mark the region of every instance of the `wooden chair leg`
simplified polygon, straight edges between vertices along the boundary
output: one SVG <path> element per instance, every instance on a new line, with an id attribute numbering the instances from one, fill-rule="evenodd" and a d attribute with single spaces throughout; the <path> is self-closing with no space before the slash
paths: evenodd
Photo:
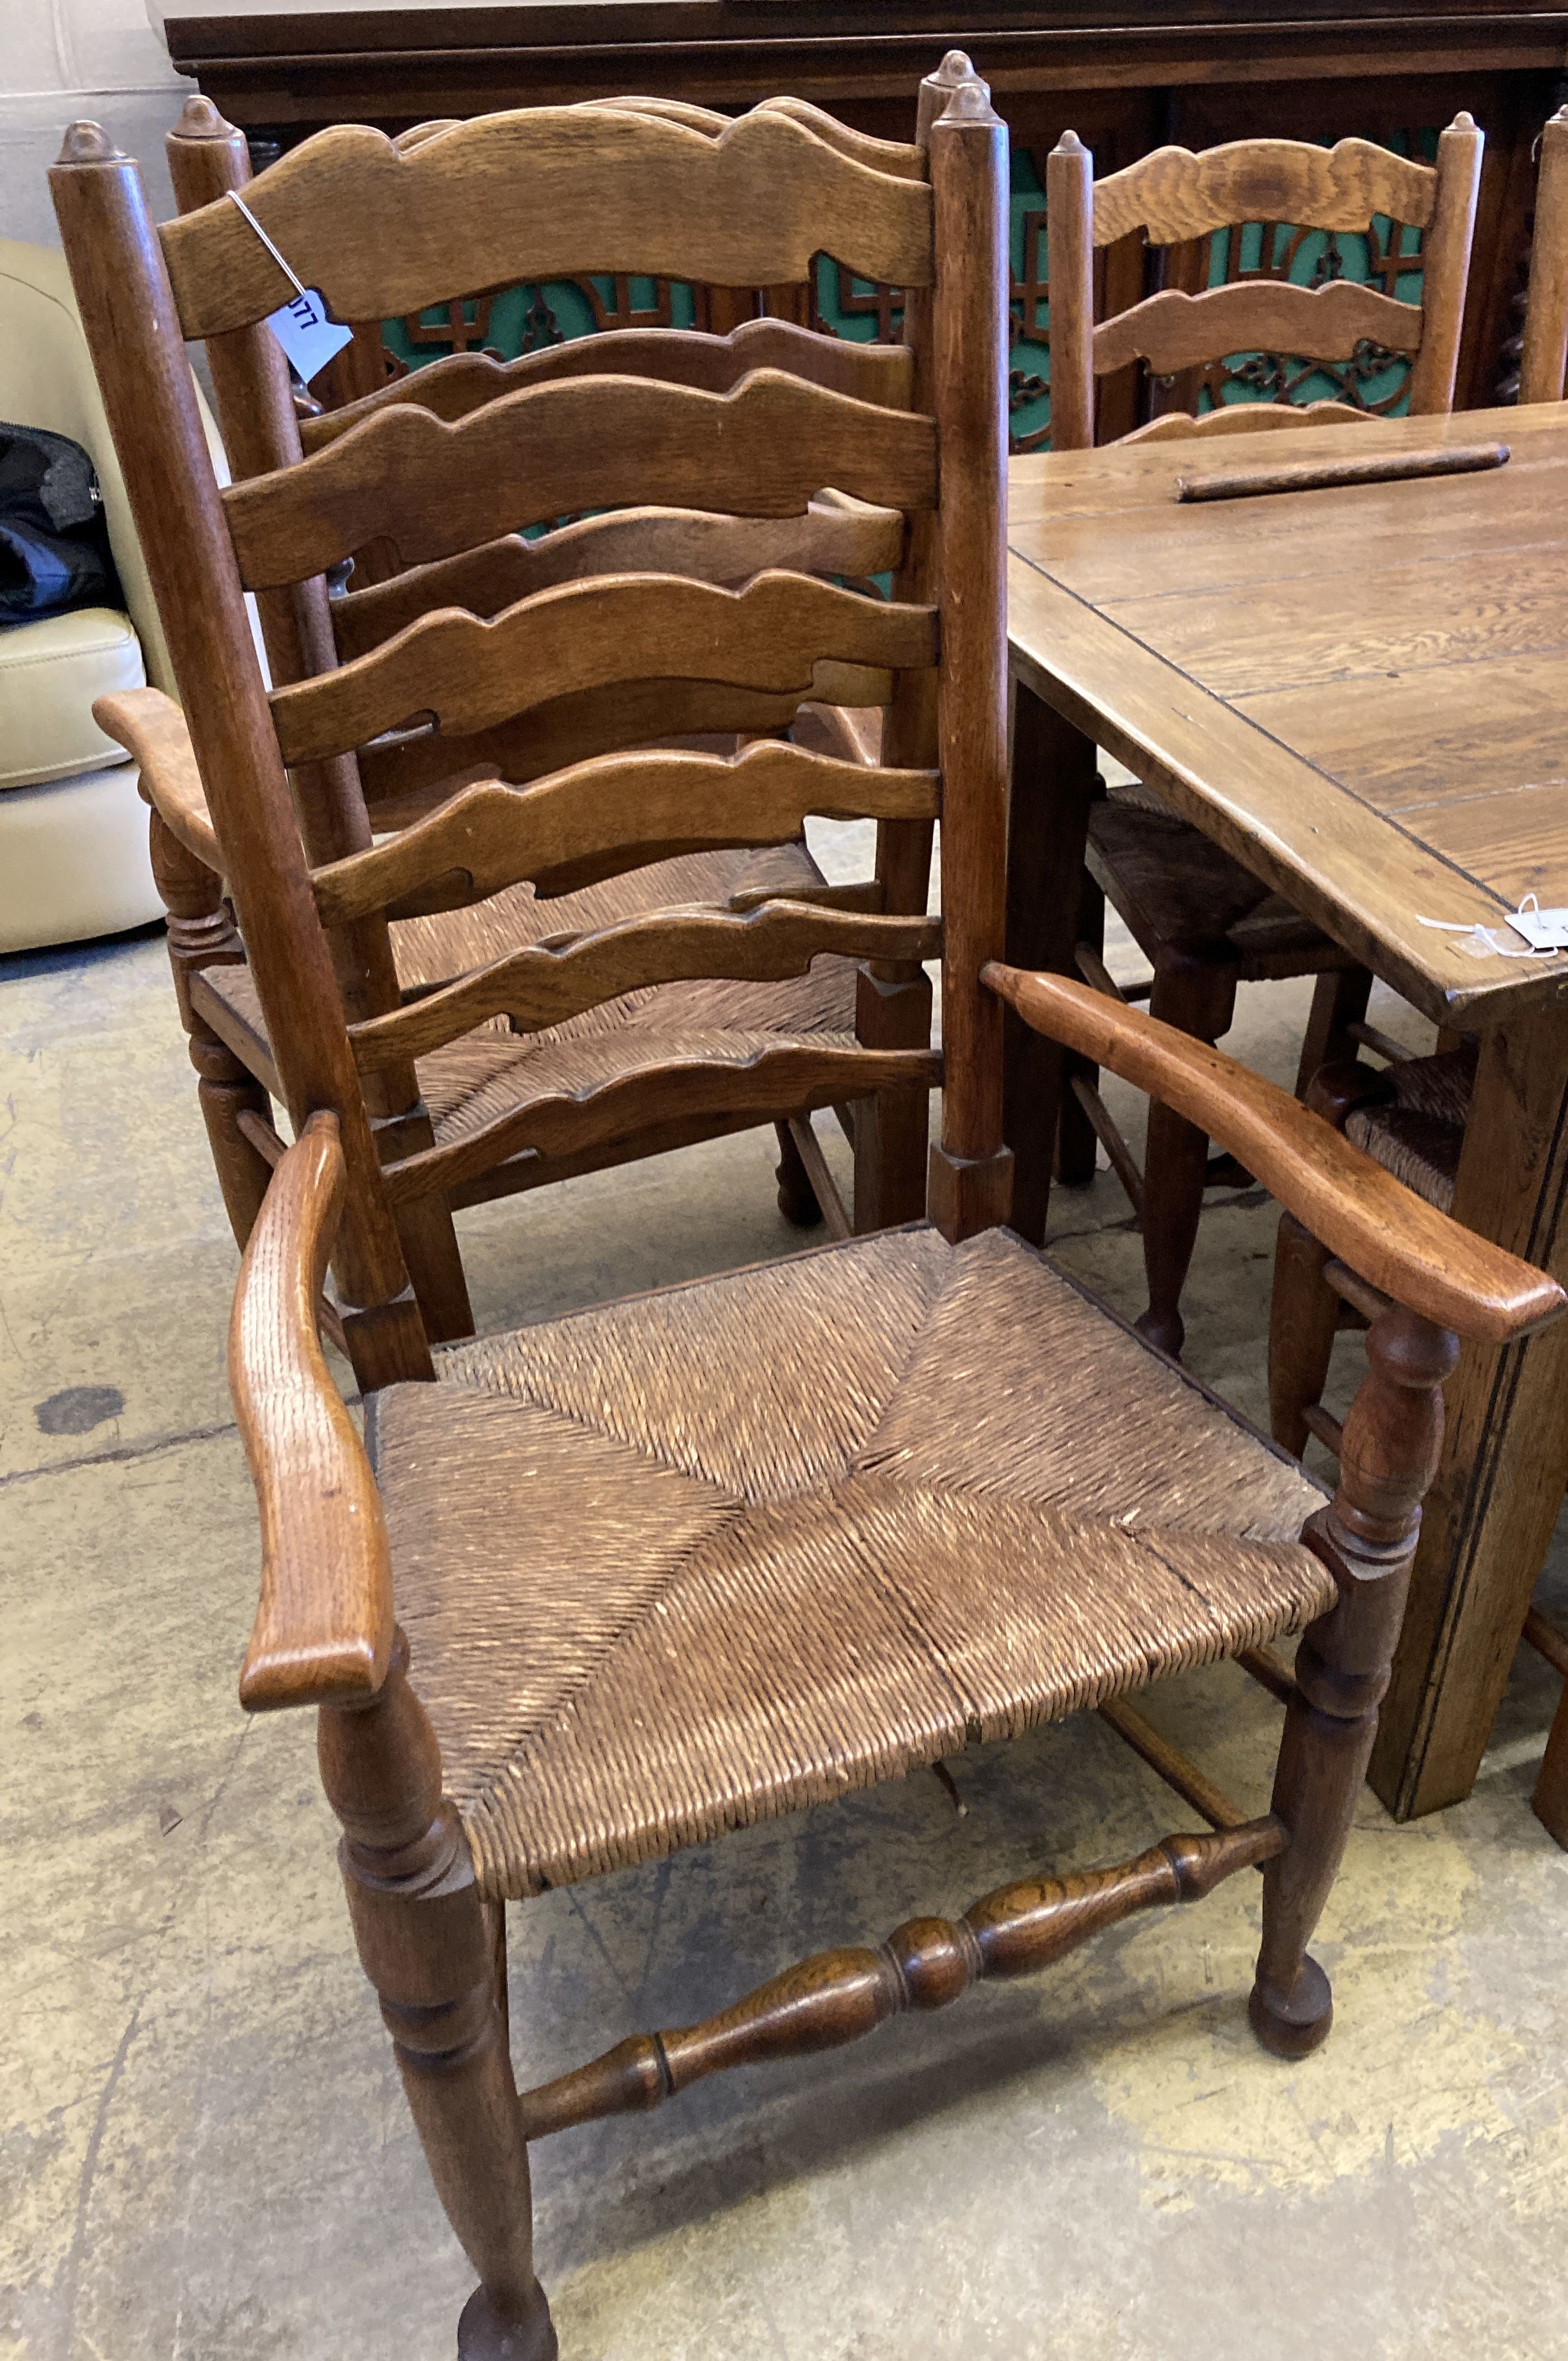
<path id="1" fill-rule="evenodd" d="M 1157 1101 L 1150 1104 L 1144 1175 L 1144 1252 L 1149 1301 L 1136 1323 L 1138 1331 L 1163 1350 L 1179 1356 L 1186 1334 L 1179 1306 L 1201 1215 L 1209 1148 L 1206 1134 Z M 1171 946 L 1162 950 L 1157 961 L 1149 1014 L 1191 1036 L 1212 1043 L 1229 1028 L 1234 1017 L 1237 971 L 1224 955 Z"/>
<path id="2" fill-rule="evenodd" d="M 1290 1213 L 1281 1213 L 1277 1242 L 1268 1342 L 1268 1374 L 1272 1432 L 1276 1441 L 1298 1458 L 1304 1452 L 1310 1433 L 1305 1412 L 1323 1398 L 1338 1323 L 1341 1301 L 1322 1278 L 1329 1253 Z"/>
<path id="3" fill-rule="evenodd" d="M 414 1298 L 429 1340 L 438 1344 L 473 1335 L 475 1324 L 451 1209 L 444 1194 L 433 1193 L 399 1205 L 395 1218 Z M 396 1113 L 371 1108 L 371 1126 L 381 1163 L 428 1150 L 435 1142 L 433 1125 L 410 1067 L 405 1077 L 400 1071 L 374 1076 L 384 1098 L 390 1081 L 406 1102 Z"/>
<path id="4" fill-rule="evenodd" d="M 1344 1424 L 1339 1489 L 1332 1505 L 1310 1521 L 1303 1536 L 1335 1577 L 1338 1603 L 1302 1637 L 1277 1770 L 1272 1807 L 1290 1833 L 1287 1848 L 1265 1871 L 1263 1938 L 1250 2005 L 1251 2023 L 1263 2046 L 1283 2058 L 1305 2057 L 1326 2037 L 1332 2019 L 1329 1979 L 1306 1950 L 1338 1869 L 1376 1733 L 1377 1717 L 1402 1620 L 1424 1495 L 1436 1470 L 1442 1427 L 1442 1385 L 1458 1362 L 1457 1340 L 1411 1313 L 1394 1307 L 1376 1318 L 1367 1336 L 1369 1368 Z"/>
<path id="5" fill-rule="evenodd" d="M 781 1160 L 775 1169 L 778 1210 L 792 1225 L 802 1228 L 816 1227 L 825 1219 L 802 1157 L 785 1120 L 774 1124 Z"/>
<path id="6" fill-rule="evenodd" d="M 1373 979 L 1369 970 L 1360 967 L 1326 972 L 1317 977 L 1310 1019 L 1303 1040 L 1295 1093 L 1303 1101 L 1315 1076 L 1324 1066 L 1355 1060 L 1358 1046 L 1349 1027 L 1365 1019 Z"/>
<path id="7" fill-rule="evenodd" d="M 532 2269 L 530 2162 L 497 1998 L 494 1924 L 479 1896 L 461 1825 L 442 1796 L 440 1757 L 430 1724 L 407 1682 L 407 1643 L 400 1633 L 387 1682 L 366 1707 L 323 1707 L 318 1749 L 326 1794 L 345 1831 L 341 1860 L 359 1956 L 379 1998 L 414 2120 L 441 2202 L 480 2280 L 458 2323 L 458 2361 L 554 2361 L 557 2347 L 546 2300 Z"/>
<path id="8" fill-rule="evenodd" d="M 211 1029 L 192 1005 L 192 978 L 211 967 L 245 964 L 245 953 L 224 894 L 222 879 L 175 837 L 156 809 L 149 807 L 149 859 L 166 913 L 169 953 L 181 1019 L 198 1077 L 198 1099 L 226 1211 L 240 1251 L 246 1247 L 270 1177 L 270 1164 L 238 1127 L 240 1113 L 249 1113 L 271 1128 L 271 1104 L 266 1090 Z"/>
<path id="9" fill-rule="evenodd" d="M 1533 1812 L 1559 1845 L 1568 1850 L 1568 1685 L 1564 1686 L 1555 1715 L 1531 1799 Z"/>
<path id="10" fill-rule="evenodd" d="M 929 1093 L 922 1088 L 891 1092 L 857 1103 L 854 1138 L 853 1222 L 858 1236 L 925 1216 L 929 1135 Z M 923 972 L 883 974 L 863 966 L 857 978 L 856 1034 L 865 1047 L 884 1049 L 927 1048 L 931 1039 L 932 997 L 930 980 Z"/>
<path id="11" fill-rule="evenodd" d="M 1097 1165 L 1097 1135 L 1085 1109 L 1070 1085 L 1081 1078 L 1092 1087 L 1098 1087 L 1099 1070 L 1085 1059 L 1070 1054 L 1063 1059 L 1063 1091 L 1058 1116 L 1055 1176 L 1064 1186 L 1087 1186 L 1093 1182 Z M 1086 867 L 1083 873 L 1077 939 L 1102 956 L 1104 934 L 1104 895 Z"/>

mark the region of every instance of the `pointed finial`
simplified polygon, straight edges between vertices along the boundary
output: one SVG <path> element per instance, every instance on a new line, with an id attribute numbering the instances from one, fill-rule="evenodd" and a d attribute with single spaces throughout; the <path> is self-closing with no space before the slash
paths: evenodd
<path id="1" fill-rule="evenodd" d="M 1456 115 L 1450 128 L 1461 132 L 1474 132 L 1476 127 L 1472 115 L 1466 111 L 1462 110 Z"/>
<path id="2" fill-rule="evenodd" d="M 962 82 L 955 88 L 940 119 L 943 124 L 966 122 L 995 125 L 1000 120 L 992 106 L 988 85 L 976 78 Z"/>
<path id="3" fill-rule="evenodd" d="M 202 93 L 192 93 L 185 101 L 179 121 L 170 137 L 194 141 L 215 141 L 230 139 L 236 136 L 236 127 L 224 117 L 211 98 Z"/>
<path id="4" fill-rule="evenodd" d="M 1069 128 L 1064 131 L 1053 153 L 1073 156 L 1080 155 L 1085 152 L 1082 143 L 1075 131 Z"/>
<path id="5" fill-rule="evenodd" d="M 954 49 L 946 53 L 938 68 L 929 79 L 944 86 L 955 87 L 962 82 L 975 78 L 975 70 L 969 56 L 960 49 Z"/>
<path id="6" fill-rule="evenodd" d="M 66 128 L 57 163 L 60 165 L 92 164 L 125 160 L 123 154 L 104 126 L 90 119 L 78 119 Z"/>

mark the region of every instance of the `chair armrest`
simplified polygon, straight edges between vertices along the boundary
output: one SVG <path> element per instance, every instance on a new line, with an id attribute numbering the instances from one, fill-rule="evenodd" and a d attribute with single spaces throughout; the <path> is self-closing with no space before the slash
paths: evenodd
<path id="1" fill-rule="evenodd" d="M 1422 1200 L 1292 1096 L 1213 1048 L 1068 978 L 989 962 L 981 979 L 1033 1028 L 1100 1064 L 1205 1129 L 1343 1263 L 1399 1304 L 1460 1336 L 1499 1345 L 1550 1321 L 1568 1307 L 1568 1296 L 1548 1274 L 1475 1235 Z"/>
<path id="2" fill-rule="evenodd" d="M 146 687 L 127 692 L 107 694 L 95 700 L 92 711 L 100 730 L 126 748 L 140 766 L 140 790 L 176 837 L 197 860 L 221 877 L 225 872 L 181 708 L 161 691 Z"/>
<path id="3" fill-rule="evenodd" d="M 277 1166 L 245 1255 L 229 1332 L 228 1369 L 236 1416 L 258 1498 L 262 1532 L 261 1598 L 240 1681 L 240 1699 L 248 1710 L 368 1698 L 378 1692 L 388 1673 L 394 1633 L 390 1555 L 380 1500 L 364 1446 L 323 1359 L 317 1308 L 344 1191 L 345 1169 L 335 1115 L 317 1112 Z"/>

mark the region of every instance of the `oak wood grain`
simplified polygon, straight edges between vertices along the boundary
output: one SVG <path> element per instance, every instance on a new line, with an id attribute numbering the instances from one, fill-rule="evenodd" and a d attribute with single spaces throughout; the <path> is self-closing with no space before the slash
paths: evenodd
<path id="1" fill-rule="evenodd" d="M 793 323 L 771 318 L 746 320 L 726 336 L 677 329 L 611 330 L 574 339 L 506 361 L 485 352 L 449 354 L 377 390 L 302 423 L 300 442 L 308 456 L 389 408 L 413 406 L 453 423 L 511 391 L 547 382 L 613 374 L 727 393 L 757 368 L 773 368 L 864 402 L 904 411 L 911 407 L 912 357 L 906 346 L 854 343 L 812 332 Z"/>
<path id="2" fill-rule="evenodd" d="M 569 892 L 598 878 L 683 851 L 785 841 L 798 834 L 805 818 L 935 818 L 938 806 L 938 778 L 933 773 L 889 771 L 817 755 L 792 744 L 771 741 L 751 745 L 732 759 L 672 751 L 609 756 L 558 773 L 526 791 L 485 783 L 466 788 L 436 812 L 373 848 L 313 873 L 317 904 L 327 924 L 407 899 L 422 884 L 461 873 L 465 884 L 427 906 L 453 908 L 527 878 L 546 895 Z"/>
<path id="3" fill-rule="evenodd" d="M 1337 401 L 1324 400 L 1304 404 L 1266 401 L 1227 402 L 1198 417 L 1179 411 L 1168 412 L 1121 437 L 1121 446 L 1182 440 L 1210 444 L 1236 434 L 1288 431 L 1300 427 L 1342 423 L 1376 428 L 1384 423 L 1376 412 L 1358 410 Z"/>
<path id="4" fill-rule="evenodd" d="M 1175 245 L 1237 222 L 1284 221 L 1321 229 L 1364 230 L 1378 214 L 1422 228 L 1432 219 L 1437 186 L 1436 170 L 1362 138 L 1346 138 L 1328 150 L 1303 141 L 1260 139 L 1229 142 L 1197 155 L 1176 145 L 1160 148 L 1096 183 L 1094 193 L 1094 244 L 1101 247 L 1144 227 L 1152 245 Z"/>
<path id="5" fill-rule="evenodd" d="M 1568 362 L 1568 107 L 1560 108 L 1541 131 L 1519 397 L 1522 404 L 1561 401 Z"/>
<path id="6" fill-rule="evenodd" d="M 99 728 L 126 750 L 139 765 L 141 786 L 166 825 L 198 860 L 221 877 L 225 872 L 223 857 L 212 822 L 197 762 L 181 709 L 160 690 L 147 688 L 107 695 L 95 700 L 92 711 Z"/>
<path id="7" fill-rule="evenodd" d="M 937 654 L 936 610 L 869 598 L 832 585 L 782 571 L 763 574 L 739 592 L 674 577 L 627 576 L 566 585 L 521 601 L 488 621 L 454 609 L 437 612 L 334 673 L 273 692 L 270 701 L 280 747 L 289 763 L 346 751 L 427 712 L 443 729 L 464 734 L 485 730 L 523 709 L 623 679 L 696 677 L 755 689 L 811 695 L 817 659 L 832 656 L 857 665 L 899 668 L 932 664 Z"/>
<path id="8" fill-rule="evenodd" d="M 907 529 L 902 511 L 857 503 L 831 507 L 815 501 L 804 516 L 781 519 L 733 518 L 698 511 L 641 507 L 592 517 L 530 540 L 513 533 L 447 559 L 432 562 L 332 601 L 338 654 L 344 661 L 366 653 L 430 610 L 455 605 L 487 617 L 540 589 L 607 573 L 644 572 L 686 576 L 730 588 L 772 568 L 866 577 L 898 566 Z"/>
<path id="9" fill-rule="evenodd" d="M 756 1122 L 903 1087 L 934 1088 L 942 1079 L 942 1057 L 933 1050 L 883 1050 L 792 1046 L 762 1051 L 743 1063 L 677 1058 L 622 1077 L 582 1095 L 554 1094 L 539 1098 L 454 1141 L 388 1165 L 382 1178 L 393 1204 L 456 1188 L 467 1178 L 526 1148 L 564 1157 L 681 1117 L 749 1113 Z"/>
<path id="10" fill-rule="evenodd" d="M 245 1255 L 230 1326 L 229 1376 L 239 1429 L 256 1488 L 262 1536 L 261 1598 L 241 1677 L 241 1700 L 250 1710 L 369 1697 L 382 1686 L 390 1660 L 394 1627 L 390 1554 L 380 1500 L 361 1441 L 324 1363 L 316 1308 L 345 1193 L 345 1175 L 336 1117 L 318 1111 L 278 1166 Z"/>
<path id="11" fill-rule="evenodd" d="M 1354 458 L 1290 462 L 1247 470 L 1179 478 L 1175 489 L 1178 500 L 1188 503 L 1338 489 L 1354 486 L 1476 473 L 1505 466 L 1510 456 L 1507 445 L 1492 443 L 1395 454 L 1374 452 Z"/>
<path id="12" fill-rule="evenodd" d="M 925 183 L 868 170 L 777 111 L 753 110 L 712 138 L 672 120 L 587 109 L 540 107 L 478 118 L 400 154 L 386 136 L 360 126 L 336 126 L 294 149 L 254 181 L 247 203 L 302 283 L 319 289 L 340 320 L 407 315 L 460 288 L 562 277 L 581 271 L 637 272 L 735 287 L 801 282 L 824 247 L 862 276 L 901 286 L 925 286 L 932 277 L 931 196 Z M 289 298 L 290 282 L 233 204 L 220 203 L 163 227 L 161 240 L 186 335 L 194 339 L 255 323 Z"/>
<path id="13" fill-rule="evenodd" d="M 763 368 L 724 395 L 633 379 L 606 378 L 526 387 L 452 424 L 409 405 L 380 412 L 295 467 L 232 486 L 223 497 L 237 561 L 247 588 L 299 580 L 337 564 L 376 535 L 388 539 L 406 565 L 438 558 L 576 510 L 648 502 L 760 516 L 800 515 L 826 483 L 879 506 L 929 508 L 937 497 L 935 423 L 916 413 L 887 411 Z"/>
<path id="14" fill-rule="evenodd" d="M 424 1056 L 494 1017 L 506 1015 L 520 1034 L 562 1024 L 596 1005 L 651 986 L 701 978 L 775 981 L 806 973 L 817 955 L 922 961 L 941 956 L 940 921 L 848 913 L 776 899 L 742 914 L 717 908 L 678 908 L 620 922 L 594 933 L 546 938 L 421 995 L 400 1010 L 350 1027 L 350 1039 L 362 1071 L 399 1060 Z"/>
<path id="15" fill-rule="evenodd" d="M 1336 280 L 1314 290 L 1287 282 L 1237 282 L 1212 288 L 1195 295 L 1169 288 L 1098 324 L 1092 334 L 1094 374 L 1106 375 L 1143 357 L 1156 374 L 1173 373 L 1227 353 L 1257 350 L 1299 354 L 1325 360 L 1347 360 L 1365 339 L 1407 354 L 1419 350 L 1423 332 L 1422 308 L 1354 281 Z"/>
<path id="16" fill-rule="evenodd" d="M 1421 1200 L 1294 1097 L 1212 1047 L 1061 975 L 1031 975 L 992 962 L 984 981 L 1033 1025 L 1166 1103 L 1227 1148 L 1279 1202 L 1360 1276 L 1416 1314 L 1461 1335 L 1498 1345 L 1543 1325 L 1568 1309 L 1568 1296 L 1550 1275 L 1469 1231 Z"/>

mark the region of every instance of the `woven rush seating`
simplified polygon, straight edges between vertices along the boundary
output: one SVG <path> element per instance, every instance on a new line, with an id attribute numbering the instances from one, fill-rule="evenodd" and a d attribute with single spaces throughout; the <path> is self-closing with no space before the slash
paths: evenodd
<path id="1" fill-rule="evenodd" d="M 853 1048 L 855 1038 L 855 970 L 850 961 L 826 957 L 800 978 L 762 984 L 729 979 L 652 986 L 597 1005 L 562 1025 L 521 1036 L 500 1017 L 417 1060 L 416 1071 L 439 1144 L 455 1139 L 537 1098 L 588 1091 L 672 1055 L 726 1059 L 740 1063 L 795 1038 Z M 681 856 L 565 895 L 541 899 L 524 884 L 470 908 L 395 922 L 390 929 L 399 981 L 404 989 L 439 982 L 531 943 L 570 931 L 588 932 L 643 912 L 716 904 L 742 890 L 820 884 L 822 874 L 801 842 L 761 851 Z M 203 983 L 258 1042 L 266 1043 L 266 1026 L 248 967 L 232 966 L 206 970 Z"/>
<path id="2" fill-rule="evenodd" d="M 956 1247 L 918 1225 L 445 1349 L 437 1383 L 385 1388 L 369 1404 L 368 1433 L 390 1533 L 400 1614 L 485 1892 L 511 1898 L 621 1866 L 882 1780 L 1301 1627 L 1333 1602 L 1332 1578 L 1296 1536 L 1324 1498 L 1303 1472 L 1011 1234 L 991 1230 Z"/>
<path id="3" fill-rule="evenodd" d="M 1150 790 L 1135 784 L 1116 785 L 1091 810 L 1085 863 L 1096 884 L 1117 910 L 1151 962 L 1167 944 L 1224 945 L 1236 960 L 1239 980 L 1266 980 L 1299 974 L 1303 958 L 1313 961 L 1313 971 L 1354 967 L 1353 958 L 1200 830 L 1179 818 Z"/>
<path id="4" fill-rule="evenodd" d="M 1392 1064 L 1385 1078 L 1392 1092 L 1391 1099 L 1357 1104 L 1344 1120 L 1345 1136 L 1429 1202 L 1450 1213 L 1478 1059 L 1478 1042 L 1469 1040 L 1454 1049 Z"/>

